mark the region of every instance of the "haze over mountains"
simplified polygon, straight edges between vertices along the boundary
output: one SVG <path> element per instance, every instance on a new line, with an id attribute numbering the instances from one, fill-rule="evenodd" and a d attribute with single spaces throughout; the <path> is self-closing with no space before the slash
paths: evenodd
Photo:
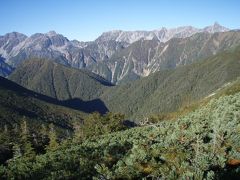
<path id="1" fill-rule="evenodd" d="M 180 64 L 186 64 L 196 59 L 194 49 L 189 52 L 194 55 L 188 55 L 188 44 L 196 40 L 190 38 L 182 41 L 181 38 L 186 38 L 196 34 L 195 38 L 203 38 L 202 43 L 206 46 L 214 41 L 215 44 L 212 50 L 207 54 L 214 54 L 223 47 L 218 47 L 222 38 L 213 36 L 213 33 L 218 32 L 225 32 L 230 30 L 216 23 L 214 25 L 199 29 L 189 26 L 170 29 L 163 28 L 159 30 L 149 31 L 112 31 L 104 33 L 94 41 L 90 42 L 86 42 L 70 41 L 65 37 L 53 31 L 51 31 L 45 34 L 37 33 L 29 37 L 17 32 L 7 34 L 0 37 L 0 53 L 3 61 L 8 64 L 1 65 L 1 74 L 5 76 L 9 74 L 13 67 L 17 67 L 20 63 L 26 59 L 33 58 L 43 58 L 50 59 L 65 65 L 78 68 L 86 68 L 93 72 L 102 76 L 113 83 L 118 83 L 138 79 L 139 77 L 146 76 L 161 69 L 174 68 Z M 187 47 L 185 51 L 173 53 L 172 58 L 166 55 L 171 49 L 178 50 L 178 45 L 180 49 Z M 198 58 L 202 58 L 205 53 L 203 49 Z M 176 62 L 171 62 L 174 58 Z"/>

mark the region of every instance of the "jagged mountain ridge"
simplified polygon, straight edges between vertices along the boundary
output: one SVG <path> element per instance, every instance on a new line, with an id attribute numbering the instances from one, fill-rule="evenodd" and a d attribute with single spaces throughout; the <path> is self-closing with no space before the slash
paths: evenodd
<path id="1" fill-rule="evenodd" d="M 202 29 L 197 28 L 190 26 L 184 26 L 176 28 L 172 28 L 168 29 L 164 27 L 158 30 L 148 31 L 127 31 L 117 30 L 106 32 L 103 33 L 100 37 L 95 40 L 98 41 L 107 41 L 112 40 L 122 42 L 132 43 L 137 41 L 141 39 L 146 40 L 151 40 L 155 39 L 160 41 L 161 42 L 165 42 L 173 38 L 185 38 L 197 33 L 204 32 L 210 33 L 221 32 L 229 31 L 229 29 L 225 27 L 222 26 L 216 22 L 211 26 L 208 26 Z"/>
<path id="2" fill-rule="evenodd" d="M 0 53 L 5 60 L 5 62 L 15 67 L 23 61 L 23 60 L 28 59 L 33 57 L 50 59 L 60 63 L 66 65 L 79 68 L 83 68 L 92 63 L 106 59 L 110 56 L 118 49 L 123 47 L 123 43 L 112 41 L 99 43 L 91 42 L 86 42 L 70 41 L 65 37 L 53 31 L 51 31 L 45 34 L 37 33 L 29 37 L 24 36 L 24 38 L 21 37 L 24 35 L 15 32 L 4 35 L 6 36 L 1 36 L 0 41 Z M 14 36 L 16 40 L 13 38 L 8 38 Z"/>
<path id="3" fill-rule="evenodd" d="M 125 84 L 111 87 L 105 91 L 101 98 L 111 112 L 120 112 L 125 113 L 129 117 L 135 119 L 140 119 L 144 117 L 147 117 L 152 114 L 177 111 L 181 106 L 203 98 L 214 92 L 225 84 L 236 79 L 240 74 L 239 70 L 240 66 L 240 45 L 239 47 L 222 52 L 203 60 L 184 66 L 182 66 L 172 70 L 163 70 L 152 74 L 147 77 Z"/>
<path id="4" fill-rule="evenodd" d="M 117 83 L 126 82 L 130 81 L 135 80 L 161 70 L 168 69 L 173 69 L 179 66 L 186 65 L 198 60 L 206 58 L 216 54 L 219 52 L 229 49 L 236 46 L 240 44 L 240 31 L 227 31 L 229 32 L 213 33 L 215 34 L 205 33 L 197 33 L 190 37 L 184 38 L 173 38 L 168 41 L 164 43 L 157 40 L 140 40 L 135 42 L 131 44 L 126 48 L 116 52 L 109 60 L 90 65 L 88 69 L 104 77 L 113 83 Z"/>
<path id="5" fill-rule="evenodd" d="M 0 36 L 0 53 L 4 59 L 5 62 L 14 67 L 18 66 L 23 60 L 28 59 L 33 57 L 49 59 L 53 60 L 62 64 L 67 65 L 72 67 L 83 68 L 87 68 L 92 71 L 98 73 L 100 70 L 91 69 L 91 67 L 99 63 L 104 62 L 110 60 L 113 55 L 117 52 L 122 50 L 128 47 L 130 42 L 134 42 L 140 39 L 150 39 L 155 40 L 160 42 L 168 40 L 174 37 L 180 38 L 187 37 L 194 34 L 198 32 L 208 32 L 210 33 L 227 31 L 230 30 L 216 23 L 212 26 L 210 26 L 203 29 L 199 29 L 188 26 L 167 30 L 165 27 L 158 31 L 159 30 L 151 31 L 158 35 L 157 38 L 144 31 L 131 32 L 130 35 L 136 37 L 134 40 L 131 36 L 132 41 L 122 39 L 120 38 L 116 39 L 114 34 L 112 35 L 108 33 L 104 33 L 98 38 L 94 41 L 90 42 L 79 42 L 75 40 L 73 41 L 68 40 L 67 38 L 53 31 L 44 34 L 40 33 L 37 33 L 29 37 L 19 33 L 9 33 L 4 36 Z M 104 38 L 108 34 L 108 39 Z M 164 32 L 161 36 L 160 34 L 164 31 Z M 130 32 L 126 32 L 127 35 Z M 138 35 L 140 32 L 141 36 Z M 112 73 L 111 69 L 109 69 Z"/>
<path id="6" fill-rule="evenodd" d="M 0 36 L 0 52 L 1 56 L 7 59 L 9 58 L 9 55 L 15 46 L 17 46 L 17 45 L 25 40 L 26 40 L 27 36 L 23 34 L 16 32 L 11 32 L 13 33 L 8 33 L 3 36 Z"/>
<path id="7" fill-rule="evenodd" d="M 240 59 L 240 46 L 219 53 L 206 59 L 170 70 L 162 70 L 153 74 L 130 83 L 114 86 L 106 86 L 99 83 L 96 79 L 84 78 L 86 72 L 80 72 L 81 70 L 70 68 L 64 66 L 50 61 L 43 60 L 39 61 L 46 65 L 39 69 L 38 61 L 31 61 L 25 62 L 23 66 L 19 66 L 9 78 L 23 86 L 43 94 L 61 99 L 67 99 L 73 96 L 80 99 L 86 100 L 97 99 L 101 100 L 108 110 L 112 112 L 120 112 L 126 114 L 126 118 L 136 119 L 140 119 L 151 114 L 162 113 L 175 111 L 185 103 L 189 103 L 207 96 L 227 83 L 234 80 L 240 76 L 239 70 L 240 66 L 239 57 Z M 51 89 L 55 89 L 59 93 L 54 93 Z M 53 72 L 55 78 L 50 77 Z M 50 90 L 46 90 L 46 88 L 50 88 Z"/>

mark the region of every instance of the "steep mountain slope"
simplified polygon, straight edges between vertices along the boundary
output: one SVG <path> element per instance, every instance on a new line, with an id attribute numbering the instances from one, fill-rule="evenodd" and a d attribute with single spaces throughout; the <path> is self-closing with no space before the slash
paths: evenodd
<path id="1" fill-rule="evenodd" d="M 58 150 L 47 152 L 47 154 L 37 156 L 34 160 L 30 161 L 23 157 L 12 160 L 5 166 L 0 166 L 0 176 L 7 179 L 16 177 L 24 179 L 43 179 L 47 178 L 56 179 L 60 176 L 64 179 L 91 179 L 96 178 L 103 179 L 139 179 L 143 178 L 162 179 L 239 179 L 240 161 L 240 154 L 239 150 L 240 142 L 239 130 L 240 118 L 240 92 L 227 96 L 212 100 L 206 106 L 202 107 L 175 121 L 165 121 L 149 126 L 134 128 L 124 131 L 96 137 L 88 139 L 82 143 L 61 146 Z"/>
<path id="2" fill-rule="evenodd" d="M 13 32 L 0 37 L 0 54 L 4 59 L 5 63 L 6 63 L 13 67 L 18 66 L 23 60 L 34 58 L 41 58 L 53 60 L 62 64 L 78 68 L 87 68 L 90 70 L 107 78 L 113 82 L 118 81 L 118 79 L 134 79 L 148 74 L 153 71 L 148 69 L 156 69 L 157 71 L 159 64 L 155 60 L 148 64 L 149 68 L 145 67 L 147 63 L 143 63 L 141 59 L 127 60 L 120 56 L 119 54 L 123 54 L 122 50 L 129 46 L 130 44 L 139 40 L 151 40 L 161 42 L 165 42 L 173 38 L 185 38 L 200 32 L 210 33 L 211 34 L 217 32 L 224 32 L 230 30 L 216 23 L 213 25 L 202 29 L 198 29 L 190 26 L 176 28 L 167 30 L 166 28 L 162 28 L 161 30 L 128 32 L 120 31 L 109 32 L 105 33 L 94 41 L 90 42 L 69 41 L 66 37 L 53 31 L 44 34 L 42 33 L 36 33 L 29 37 L 19 33 Z M 115 74 L 115 69 L 125 69 L 130 63 L 134 68 L 133 72 L 130 67 L 130 72 L 123 72 L 120 70 L 118 74 Z M 119 52 L 111 62 L 101 64 L 111 59 L 115 52 Z M 115 68 L 115 62 L 117 58 L 120 61 L 118 67 Z M 152 54 L 152 45 L 149 48 L 145 47 L 148 52 Z M 129 53 L 125 55 L 129 58 Z M 131 62 L 126 64 L 126 60 Z M 123 78 L 126 73 L 128 75 Z"/>
<path id="3" fill-rule="evenodd" d="M 118 51 L 111 56 L 110 60 L 95 64 L 87 67 L 92 71 L 104 77 L 113 83 L 118 83 L 125 82 L 137 79 L 148 75 L 154 72 L 165 69 L 171 69 L 175 68 L 180 65 L 184 65 L 189 64 L 197 60 L 203 59 L 211 56 L 217 53 L 228 49 L 240 44 L 240 31 L 231 31 L 227 32 L 217 33 L 212 34 L 206 33 L 199 33 L 187 38 L 182 39 L 180 38 L 174 38 L 170 40 L 165 43 L 160 43 L 156 40 L 147 41 L 141 40 L 134 43 L 122 50 Z"/>
<path id="4" fill-rule="evenodd" d="M 185 66 L 178 67 L 174 70 L 165 70 L 158 72 L 134 82 L 109 88 L 101 97 L 110 111 L 124 113 L 129 117 L 136 119 L 149 116 L 151 114 L 168 112 L 177 110 L 180 107 L 185 104 L 204 97 L 210 94 L 228 82 L 233 80 L 240 76 L 240 47 L 238 47 L 218 54 L 207 59 Z"/>
<path id="5" fill-rule="evenodd" d="M 0 77 L 0 128 L 3 129 L 3 127 L 12 128 L 16 125 L 18 126 L 22 122 L 20 121 L 26 120 L 31 127 L 31 130 L 38 130 L 41 128 L 41 124 L 48 124 L 53 123 L 55 127 L 64 130 L 72 130 L 71 121 L 77 119 L 80 121 L 85 116 L 83 112 L 73 110 L 69 108 L 63 107 L 63 103 L 57 100 L 34 92 L 26 89 L 21 86 L 17 85 L 17 84 L 2 77 Z"/>
<path id="6" fill-rule="evenodd" d="M 4 36 L 0 36 L 0 53 L 7 63 L 15 67 L 23 61 L 30 58 L 44 58 L 53 60 L 62 64 L 69 65 L 74 67 L 83 68 L 87 66 L 92 63 L 96 63 L 98 61 L 102 61 L 107 59 L 117 50 L 123 48 L 126 43 L 122 43 L 114 41 L 94 42 L 86 42 L 70 41 L 64 36 L 53 31 L 44 34 L 40 33 L 36 33 L 29 37 L 18 33 L 9 33 Z"/>
<path id="7" fill-rule="evenodd" d="M 112 86 L 103 79 L 89 72 L 70 68 L 64 66 L 50 61 L 40 60 L 34 60 L 25 62 L 10 75 L 10 79 L 28 88 L 43 94 L 65 100 L 75 98 L 79 98 L 86 101 L 98 99 L 106 110 L 124 113 L 129 118 L 137 120 L 152 114 L 170 112 L 176 110 L 185 104 L 205 97 L 224 85 L 224 84 L 233 80 L 240 76 L 240 47 L 236 47 L 201 61 L 188 65 L 179 67 L 173 70 L 163 70 L 136 81 L 122 85 Z"/>
<path id="8" fill-rule="evenodd" d="M 5 60 L 11 65 L 16 66 L 24 60 L 29 58 L 32 57 L 36 57 L 50 59 L 54 60 L 66 65 L 68 62 L 66 58 L 67 55 L 68 57 L 67 51 L 62 51 L 61 47 L 65 46 L 67 50 L 68 46 L 69 40 L 61 35 L 56 34 L 54 31 L 51 31 L 45 34 L 37 33 L 27 38 L 22 42 L 15 46 L 9 54 L 9 58 Z"/>
<path id="9" fill-rule="evenodd" d="M 0 53 L 3 58 L 8 59 L 10 56 L 9 55 L 14 48 L 19 44 L 25 40 L 26 40 L 27 36 L 23 34 L 17 32 L 13 32 L 11 33 L 7 33 L 6 35 L 2 36 L 0 36 Z"/>
<path id="10" fill-rule="evenodd" d="M 4 77 L 9 75 L 13 70 L 13 68 L 11 66 L 4 62 L 4 60 L 1 56 L 0 59 L 0 76 L 3 76 Z"/>
<path id="11" fill-rule="evenodd" d="M 30 59 L 19 66 L 8 78 L 14 81 L 23 86 L 36 92 L 47 95 L 60 100 L 66 100 L 70 99 L 79 98 L 82 100 L 87 101 L 95 99 L 101 94 L 106 87 L 111 86 L 111 84 L 104 79 L 97 75 L 86 70 L 81 70 L 67 67 L 63 65 L 50 61 L 43 59 Z"/>
<path id="12" fill-rule="evenodd" d="M 83 68 L 84 68 L 96 63 L 108 60 L 116 51 L 123 49 L 129 45 L 126 43 L 118 42 L 110 40 L 110 41 L 97 42 L 93 41 L 94 42 L 89 42 L 88 45 L 83 48 L 75 50 L 77 51 L 77 55 L 74 59 L 69 62 L 70 63 L 72 67 Z"/>
<path id="13" fill-rule="evenodd" d="M 121 50 L 114 53 L 110 59 L 111 60 L 96 63 L 91 65 L 86 68 L 93 72 L 97 74 L 99 74 L 113 83 L 117 83 L 131 81 L 137 79 L 141 76 L 147 76 L 148 72 L 144 69 L 147 64 L 149 64 L 152 59 L 157 52 L 158 50 L 157 48 L 159 44 L 158 40 L 141 40 L 132 44 L 126 48 Z"/>
<path id="14" fill-rule="evenodd" d="M 165 42 L 173 38 L 184 38 L 192 36 L 194 34 L 201 32 L 213 33 L 218 32 L 222 32 L 229 31 L 229 29 L 224 27 L 219 24 L 215 22 L 212 26 L 208 26 L 202 29 L 198 29 L 191 26 L 186 26 L 175 28 L 170 29 L 164 28 L 164 27 L 158 30 L 148 31 L 125 31 L 117 30 L 106 32 L 104 32 L 101 36 L 96 39 L 96 41 L 107 41 L 112 40 L 122 42 L 130 43 L 130 44 L 137 41 L 141 39 L 144 40 L 154 40 L 152 39 L 158 40 L 161 42 Z"/>

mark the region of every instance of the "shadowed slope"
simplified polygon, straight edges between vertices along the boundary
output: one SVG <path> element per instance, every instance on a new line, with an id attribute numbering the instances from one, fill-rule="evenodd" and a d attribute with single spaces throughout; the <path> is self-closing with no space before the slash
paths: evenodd
<path id="1" fill-rule="evenodd" d="M 70 68 L 63 65 L 58 64 L 54 62 L 42 59 L 32 59 L 21 64 L 8 78 L 27 88 L 40 93 L 56 98 L 60 100 L 66 100 L 70 99 L 79 98 L 85 101 L 96 99 L 103 91 L 107 87 L 112 85 L 110 83 L 101 77 L 95 74 L 85 70 L 79 70 L 74 68 Z"/>
<path id="2" fill-rule="evenodd" d="M 166 70 L 155 73 L 147 77 L 128 84 L 109 88 L 101 97 L 106 104 L 110 111 L 126 113 L 127 116 L 136 118 L 147 116 L 151 114 L 175 111 L 183 105 L 202 98 L 210 94 L 228 82 L 233 80 L 240 76 L 240 47 L 224 52 L 218 54 L 209 58 L 190 65 L 180 67 L 174 70 Z"/>

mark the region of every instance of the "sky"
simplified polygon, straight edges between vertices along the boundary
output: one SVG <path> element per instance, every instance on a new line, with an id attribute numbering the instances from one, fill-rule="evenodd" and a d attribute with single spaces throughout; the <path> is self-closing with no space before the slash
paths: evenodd
<path id="1" fill-rule="evenodd" d="M 45 33 L 52 30 L 64 35 L 71 40 L 76 39 L 80 41 L 89 41 L 95 39 L 105 31 L 116 30 L 150 30 L 159 29 L 163 27 L 169 28 L 187 25 L 191 25 L 195 27 L 202 28 L 217 22 L 222 25 L 232 29 L 240 29 L 240 0 L 84 0 L 0 0 L 1 13 L 0 20 L 0 35 L 15 31 L 25 34 L 29 36 L 35 33 Z"/>

